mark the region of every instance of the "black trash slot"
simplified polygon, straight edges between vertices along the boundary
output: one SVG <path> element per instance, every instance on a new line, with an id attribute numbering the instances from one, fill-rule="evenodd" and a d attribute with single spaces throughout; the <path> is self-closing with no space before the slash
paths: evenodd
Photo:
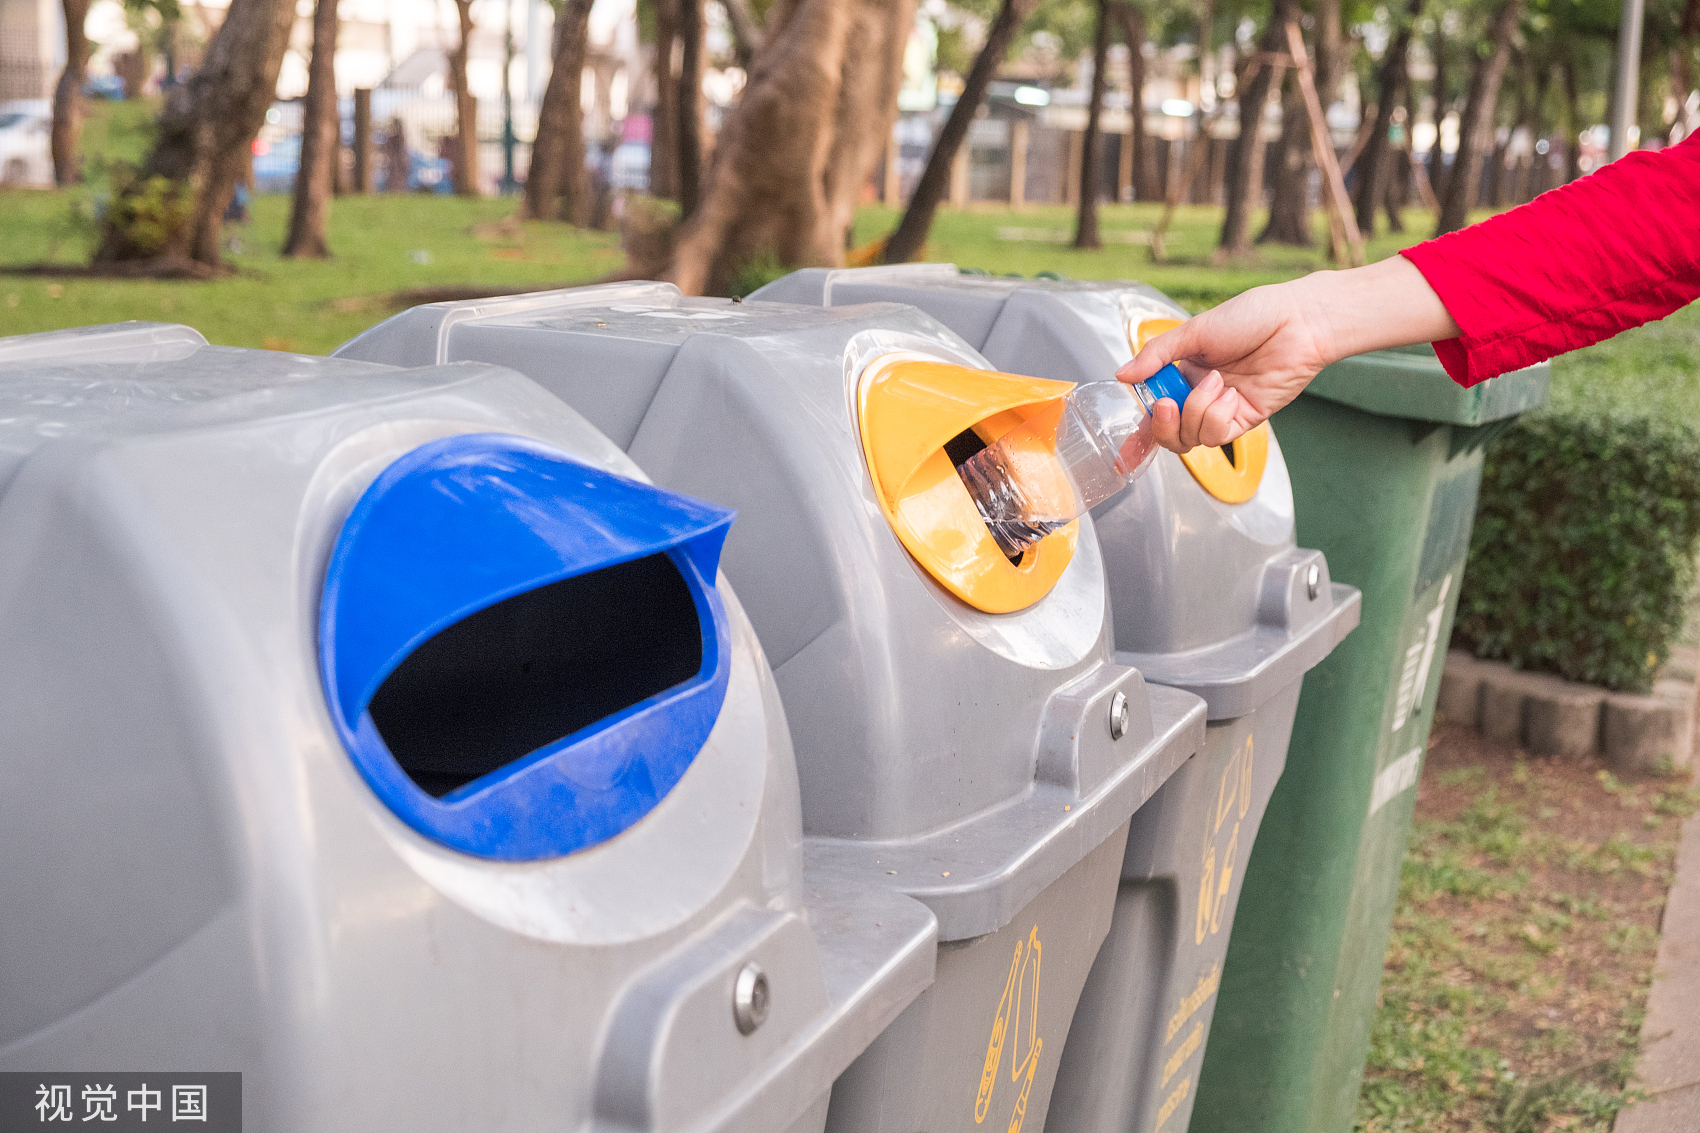
<path id="1" fill-rule="evenodd" d="M 988 447 L 987 443 L 971 428 L 958 434 L 945 444 L 944 450 L 959 474 L 963 466 L 976 455 Z M 1005 558 L 1018 567 L 1025 557 L 1026 551 L 1020 555 L 1012 557 L 1006 553 Z"/>
<path id="2" fill-rule="evenodd" d="M 702 629 L 691 590 L 670 556 L 659 553 L 540 587 L 485 608 L 441 630 L 406 657 L 380 686 L 368 709 L 387 748 L 417 786 L 439 798 L 545 746 L 693 678 L 702 667 Z"/>

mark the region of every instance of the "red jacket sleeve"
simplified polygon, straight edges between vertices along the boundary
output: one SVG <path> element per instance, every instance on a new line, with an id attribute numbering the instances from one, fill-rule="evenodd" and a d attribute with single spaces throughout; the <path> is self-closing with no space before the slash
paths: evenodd
<path id="1" fill-rule="evenodd" d="M 1420 270 L 1463 332 L 1460 337 L 1433 344 L 1450 377 L 1467 386 L 1589 344 L 1666 315 L 1700 297 L 1700 137 L 1699 133 L 1663 151 L 1636 151 L 1586 177 L 1543 194 L 1526 205 L 1406 250 L 1403 254 Z"/>

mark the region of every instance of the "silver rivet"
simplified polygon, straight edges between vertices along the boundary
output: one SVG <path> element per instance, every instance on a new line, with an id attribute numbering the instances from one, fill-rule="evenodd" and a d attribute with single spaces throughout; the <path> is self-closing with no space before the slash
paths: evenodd
<path id="1" fill-rule="evenodd" d="M 1312 600 L 1317 599 L 1320 582 L 1320 566 L 1313 562 L 1307 569 L 1307 587 L 1308 597 Z"/>
<path id="2" fill-rule="evenodd" d="M 1109 727 L 1111 738 L 1118 741 L 1127 734 L 1130 724 L 1131 711 L 1128 699 L 1124 692 L 1118 691 L 1112 697 L 1109 710 Z"/>
<path id="3" fill-rule="evenodd" d="M 734 1021 L 741 1035 L 749 1035 L 762 1025 L 768 1016 L 770 1004 L 770 991 L 767 976 L 758 964 L 752 962 L 746 964 L 736 978 L 733 1003 Z"/>

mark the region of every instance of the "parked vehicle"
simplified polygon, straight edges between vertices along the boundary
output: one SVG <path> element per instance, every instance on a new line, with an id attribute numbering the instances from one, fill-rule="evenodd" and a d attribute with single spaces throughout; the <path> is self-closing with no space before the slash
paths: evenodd
<path id="1" fill-rule="evenodd" d="M 53 180 L 50 136 L 51 130 L 51 111 L 45 99 L 0 103 L 0 184 L 10 187 L 29 186 L 52 186 Z"/>
<path id="2" fill-rule="evenodd" d="M 301 138 L 299 134 L 289 134 L 269 140 L 263 137 L 253 143 L 254 160 L 253 164 L 255 193 L 291 193 L 300 162 L 301 152 Z"/>

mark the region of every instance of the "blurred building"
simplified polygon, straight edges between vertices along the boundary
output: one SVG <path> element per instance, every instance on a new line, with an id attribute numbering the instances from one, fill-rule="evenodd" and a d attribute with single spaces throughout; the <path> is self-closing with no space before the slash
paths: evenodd
<path id="1" fill-rule="evenodd" d="M 0 102 L 50 97 L 65 58 L 64 23 L 59 0 L 0 0 Z"/>

